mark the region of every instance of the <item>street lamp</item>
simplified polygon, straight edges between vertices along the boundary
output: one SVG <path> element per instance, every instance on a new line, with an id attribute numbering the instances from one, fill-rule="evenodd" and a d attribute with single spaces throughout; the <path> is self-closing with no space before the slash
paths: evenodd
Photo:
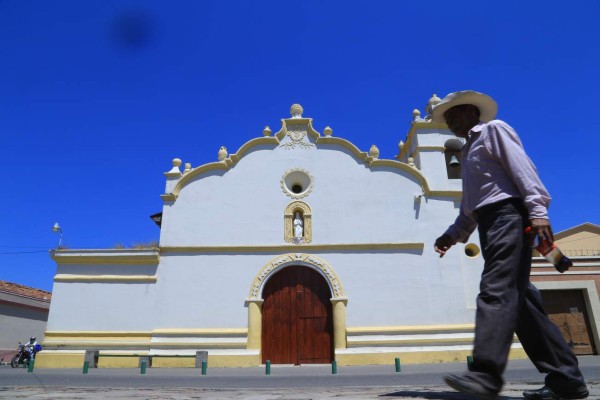
<path id="1" fill-rule="evenodd" d="M 57 221 L 52 228 L 53 233 L 54 232 L 58 232 L 60 236 L 59 237 L 58 249 L 62 248 L 61 247 L 62 235 L 62 229 Z"/>

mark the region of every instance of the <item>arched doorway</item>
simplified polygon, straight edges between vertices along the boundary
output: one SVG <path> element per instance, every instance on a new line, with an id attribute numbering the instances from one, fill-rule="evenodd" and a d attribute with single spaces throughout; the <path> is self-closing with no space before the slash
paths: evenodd
<path id="1" fill-rule="evenodd" d="M 288 266 L 277 272 L 266 282 L 263 292 L 264 303 L 262 309 L 262 362 L 269 360 L 275 364 L 299 364 L 330 363 L 333 359 L 333 324 L 331 298 L 331 293 L 328 285 L 324 278 L 316 271 L 310 267 L 296 266 Z"/>

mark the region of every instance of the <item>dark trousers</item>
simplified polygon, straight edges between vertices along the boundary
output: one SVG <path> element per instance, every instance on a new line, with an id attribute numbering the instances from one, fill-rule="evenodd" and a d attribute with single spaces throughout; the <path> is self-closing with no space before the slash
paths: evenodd
<path id="1" fill-rule="evenodd" d="M 546 385 L 558 391 L 567 392 L 577 389 L 585 382 L 579 369 L 577 360 L 565 341 L 556 325 L 550 321 L 543 308 L 539 290 L 529 282 L 532 252 L 524 232 L 528 222 L 527 212 L 520 200 L 510 199 L 487 206 L 476 212 L 483 255 L 485 262 L 480 284 L 480 292 L 477 298 L 476 322 L 473 361 L 467 374 L 490 390 L 496 392 L 501 390 L 503 383 L 502 375 L 505 369 L 514 332 L 516 333 L 526 353 L 540 372 L 547 373 Z"/>

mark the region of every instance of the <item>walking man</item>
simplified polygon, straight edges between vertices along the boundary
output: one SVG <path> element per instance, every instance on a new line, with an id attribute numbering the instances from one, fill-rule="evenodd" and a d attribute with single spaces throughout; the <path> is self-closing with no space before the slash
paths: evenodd
<path id="1" fill-rule="evenodd" d="M 454 389 L 480 399 L 495 399 L 503 386 L 503 374 L 515 332 L 528 356 L 540 372 L 546 373 L 545 386 L 537 390 L 526 390 L 522 395 L 529 400 L 584 399 L 589 394 L 576 358 L 562 337 L 559 330 L 549 319 L 543 309 L 540 292 L 529 281 L 532 255 L 529 236 L 523 232 L 529 225 L 538 237 L 553 240 L 553 235 L 547 212 L 551 198 L 538 176 L 537 170 L 527 155 L 515 130 L 503 121 L 494 120 L 498 106 L 490 96 L 473 91 L 462 91 L 448 94 L 432 111 L 432 121 L 445 124 L 458 137 L 467 139 L 462 151 L 462 178 L 463 194 L 459 216 L 443 235 L 437 238 L 434 247 L 441 257 L 457 242 L 465 243 L 473 231 L 478 227 L 483 256 L 485 260 L 477 303 L 473 361 L 465 375 L 447 375 L 445 382 Z"/>

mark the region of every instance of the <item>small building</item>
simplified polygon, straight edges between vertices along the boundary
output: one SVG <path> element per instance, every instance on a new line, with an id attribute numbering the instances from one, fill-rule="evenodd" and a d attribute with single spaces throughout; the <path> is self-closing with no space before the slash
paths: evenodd
<path id="1" fill-rule="evenodd" d="M 581 355 L 597 354 L 600 349 L 600 234 L 600 226 L 589 223 L 585 223 L 555 234 L 556 243 L 563 253 L 573 260 L 573 267 L 563 274 L 559 273 L 543 258 L 538 256 L 534 258 L 532 267 L 531 280 L 542 292 L 545 309 L 551 318 L 559 327 L 563 336 L 576 354 Z"/>
<path id="2" fill-rule="evenodd" d="M 436 124 L 415 109 L 407 136 L 394 159 L 382 159 L 377 145 L 364 152 L 326 127 L 319 133 L 296 103 L 275 134 L 268 127 L 232 154 L 221 146 L 215 161 L 195 168 L 175 158 L 166 176 L 162 212 L 150 217 L 160 228 L 159 247 L 146 249 L 59 249 L 51 255 L 58 265 L 44 348 L 37 360 L 37 367 L 81 367 L 86 351 L 98 352 L 98 366 L 137 366 L 139 356 L 149 356 L 153 367 L 194 366 L 196 351 L 207 351 L 210 366 L 258 366 L 269 360 L 275 364 L 331 363 L 335 359 L 339 365 L 390 364 L 399 356 L 405 363 L 459 361 L 471 353 L 476 299 L 483 262 L 476 231 L 467 244 L 459 244 L 443 258 L 433 251 L 433 242 L 456 218 L 461 197 L 460 150 L 463 144 L 442 124 Z M 515 341 L 511 357 L 525 357 L 520 344 Z M 439 99 L 434 95 L 427 104 L 427 113 Z"/>
<path id="3" fill-rule="evenodd" d="M 35 336 L 41 343 L 46 328 L 51 298 L 51 293 L 46 291 L 0 280 L 0 357 L 4 362 L 9 361 L 13 354 L 15 354 L 18 343 L 28 341 L 31 336 Z"/>

